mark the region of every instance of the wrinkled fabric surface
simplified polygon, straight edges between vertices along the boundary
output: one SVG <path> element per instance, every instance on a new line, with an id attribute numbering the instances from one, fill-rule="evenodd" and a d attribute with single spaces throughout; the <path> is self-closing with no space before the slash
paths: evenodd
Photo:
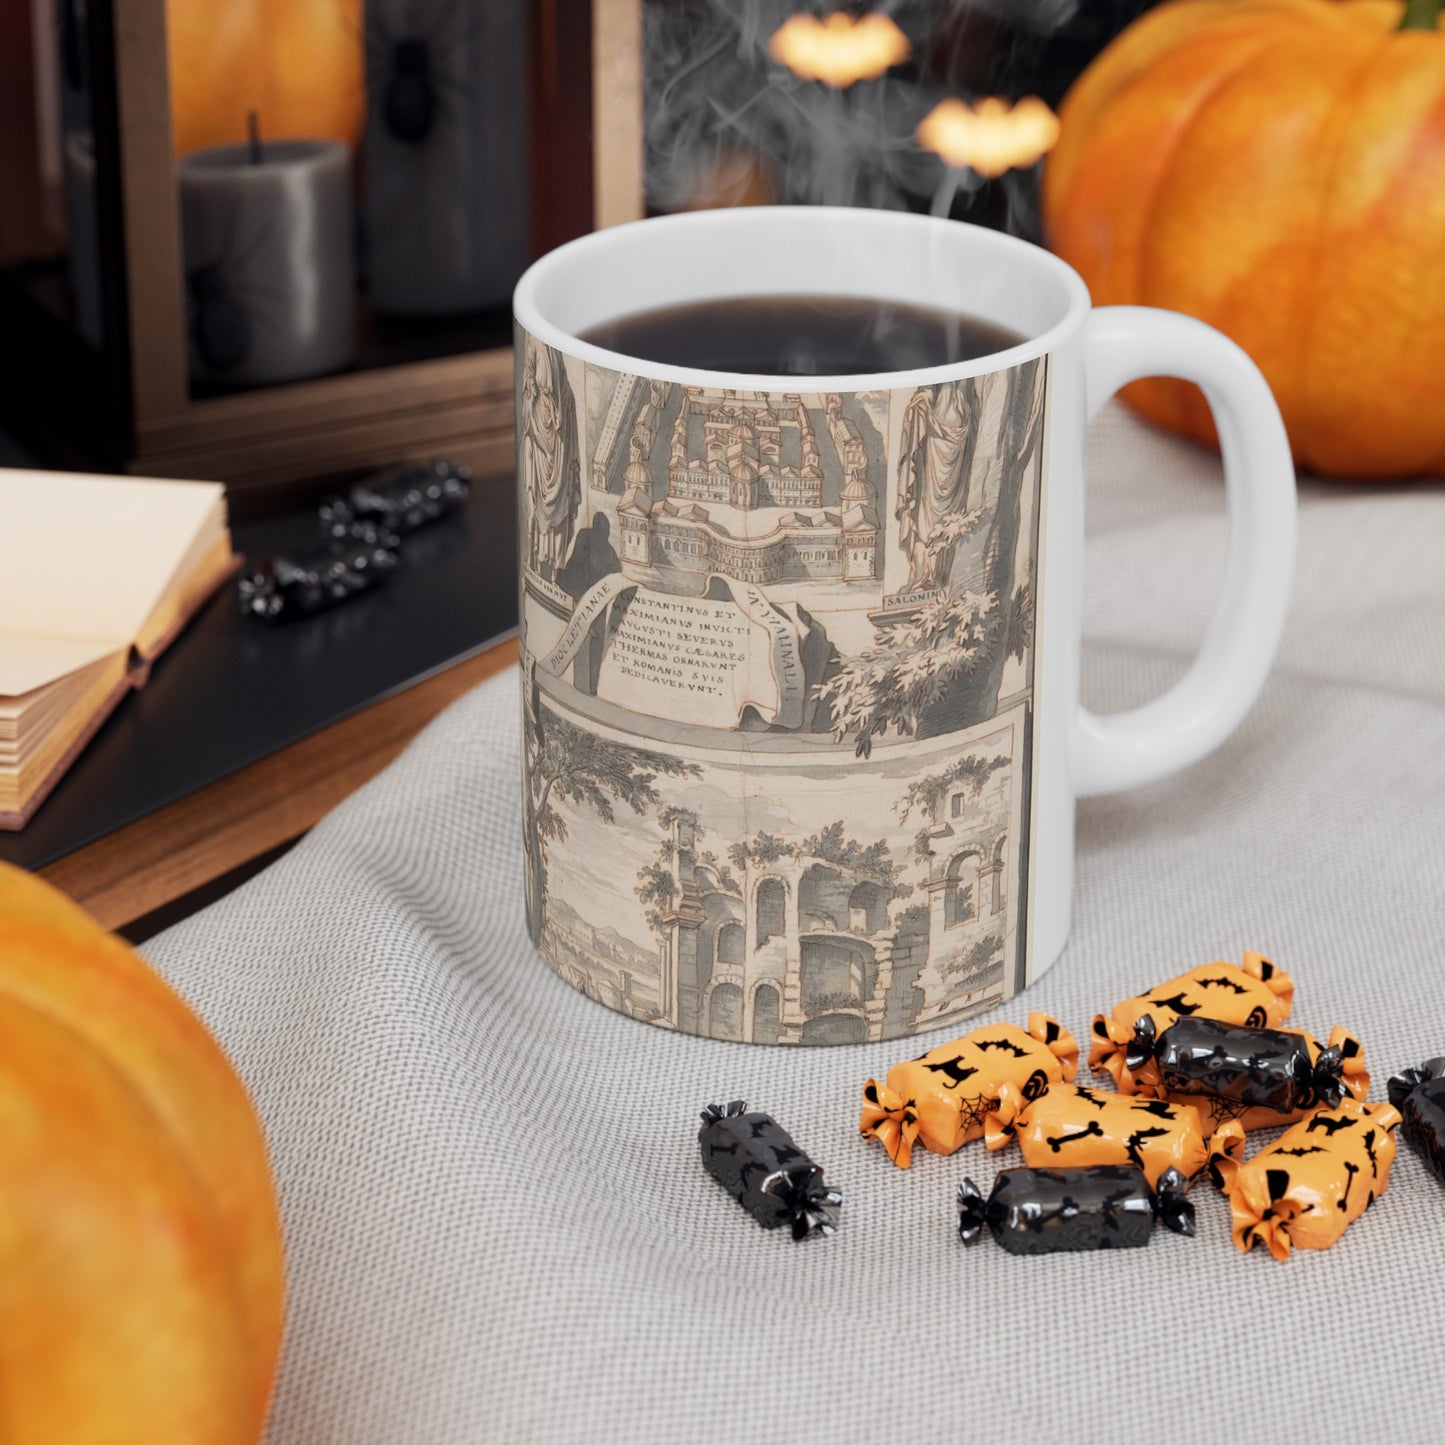
<path id="1" fill-rule="evenodd" d="M 152 941 L 145 951 L 212 1025 L 252 1089 L 274 1152 L 289 1249 L 289 1332 L 270 1436 L 275 1445 L 451 1445 L 455 1442 L 1070 1439 L 1439 1440 L 1444 1399 L 1437 1327 L 1445 1304 L 1445 1192 L 1402 1144 L 1390 1192 L 1331 1250 L 1279 1262 L 1231 1247 L 1228 1208 L 1206 1183 L 1197 1187 L 1198 1237 L 1157 1233 L 1146 1250 L 1028 1259 L 956 1240 L 954 1193 L 964 1173 L 986 1190 L 1018 1151 L 922 1155 L 906 1174 L 856 1136 L 860 1086 L 909 1052 L 909 1044 L 778 1050 L 677 1036 L 612 1014 L 557 980 L 530 950 L 523 929 L 517 687 L 510 676 L 485 685 L 438 718 L 396 764 L 337 810 L 290 854 L 232 895 Z M 1252 716 L 1216 755 L 1172 780 L 1080 806 L 1074 934 L 1058 964 L 996 1015 L 1020 1022 L 1040 1007 L 1085 1039 L 1093 1013 L 1195 963 L 1263 949 L 1297 980 L 1293 1024 L 1320 1033 L 1342 1022 L 1364 1041 L 1379 1100 L 1386 1076 L 1445 1049 L 1445 489 L 1304 484 L 1297 588 L 1281 657 Z M 1210 613 L 1225 533 L 1216 459 L 1111 409 L 1092 432 L 1084 700 L 1097 710 L 1141 702 L 1181 674 Z M 799 1245 L 757 1227 L 700 1167 L 698 1110 L 736 1097 L 773 1114 L 846 1194 L 838 1234 Z"/>

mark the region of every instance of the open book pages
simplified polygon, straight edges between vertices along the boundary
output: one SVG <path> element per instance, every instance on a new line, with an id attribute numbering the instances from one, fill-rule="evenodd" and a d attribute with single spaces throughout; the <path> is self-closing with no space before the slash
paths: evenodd
<path id="1" fill-rule="evenodd" d="M 160 652 L 234 566 L 222 485 L 208 482 L 180 482 L 0 469 L 0 826 L 18 826 L 128 688 L 143 682 L 147 663 Z"/>

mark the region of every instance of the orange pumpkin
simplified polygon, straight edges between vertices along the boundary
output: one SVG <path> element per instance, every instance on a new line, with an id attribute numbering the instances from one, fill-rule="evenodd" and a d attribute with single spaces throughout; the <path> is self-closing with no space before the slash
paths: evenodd
<path id="1" fill-rule="evenodd" d="M 330 138 L 356 145 L 364 123 L 366 95 L 361 0 L 167 0 L 166 9 L 173 130 L 177 152 L 246 141 L 249 112 L 256 112 L 263 138 Z"/>
<path id="2" fill-rule="evenodd" d="M 280 1344 L 283 1297 L 281 1240 L 263 1136 L 243 1086 L 202 1024 L 130 948 L 101 929 L 74 904 L 32 876 L 0 864 L 0 1381 L 0 1438 L 15 1445 L 62 1445 L 103 1440 L 120 1445 L 253 1445 L 263 1430 Z"/>
<path id="3" fill-rule="evenodd" d="M 1437 28 L 1439 1 L 1365 0 L 1173 0 L 1143 16 L 1097 58 L 1063 103 L 1061 140 L 1047 163 L 1043 197 L 1047 236 L 1053 249 L 1082 273 L 1097 304 L 1136 303 L 1176 309 L 1200 317 L 1239 342 L 1261 367 L 1278 398 L 1299 466 L 1323 474 L 1390 477 L 1445 471 L 1445 408 L 1439 397 L 1445 362 L 1445 32 Z M 1181 383 L 1154 379 L 1131 387 L 1128 397 L 1146 416 L 1200 439 L 1214 440 L 1212 423 L 1200 392 Z"/>

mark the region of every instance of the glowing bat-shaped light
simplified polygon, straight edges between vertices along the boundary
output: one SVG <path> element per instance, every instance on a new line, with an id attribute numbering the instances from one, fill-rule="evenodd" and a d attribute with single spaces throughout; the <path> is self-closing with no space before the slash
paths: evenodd
<path id="1" fill-rule="evenodd" d="M 1059 120 L 1046 103 L 1037 97 L 1026 97 L 1011 106 L 999 97 L 988 97 L 971 106 L 953 97 L 940 102 L 918 125 L 915 137 L 922 147 L 938 154 L 951 168 L 969 168 L 985 177 L 997 177 L 1009 169 L 1034 165 L 1056 142 L 1060 129 Z"/>
<path id="2" fill-rule="evenodd" d="M 892 19 L 874 11 L 857 18 L 841 10 L 821 18 L 803 13 L 793 15 L 771 36 L 769 53 L 801 79 L 818 80 L 836 89 L 846 89 L 859 80 L 876 78 L 911 55 L 910 42 Z"/>

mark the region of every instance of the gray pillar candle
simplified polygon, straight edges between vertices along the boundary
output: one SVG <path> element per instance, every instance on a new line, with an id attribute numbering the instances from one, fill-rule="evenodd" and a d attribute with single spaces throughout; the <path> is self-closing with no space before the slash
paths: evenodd
<path id="1" fill-rule="evenodd" d="M 351 151 L 341 143 L 322 140 L 295 140 L 201 150 L 178 161 L 185 262 L 192 378 L 238 386 L 274 383 L 331 373 L 346 367 L 355 356 L 355 273 L 351 187 Z"/>
<path id="2" fill-rule="evenodd" d="M 369 295 L 375 310 L 385 315 L 414 316 L 463 313 L 505 303 L 528 260 L 528 96 L 523 58 L 528 46 L 526 0 L 490 0 L 485 6 L 450 0 L 369 0 L 366 11 L 368 117 L 364 150 Z"/>

